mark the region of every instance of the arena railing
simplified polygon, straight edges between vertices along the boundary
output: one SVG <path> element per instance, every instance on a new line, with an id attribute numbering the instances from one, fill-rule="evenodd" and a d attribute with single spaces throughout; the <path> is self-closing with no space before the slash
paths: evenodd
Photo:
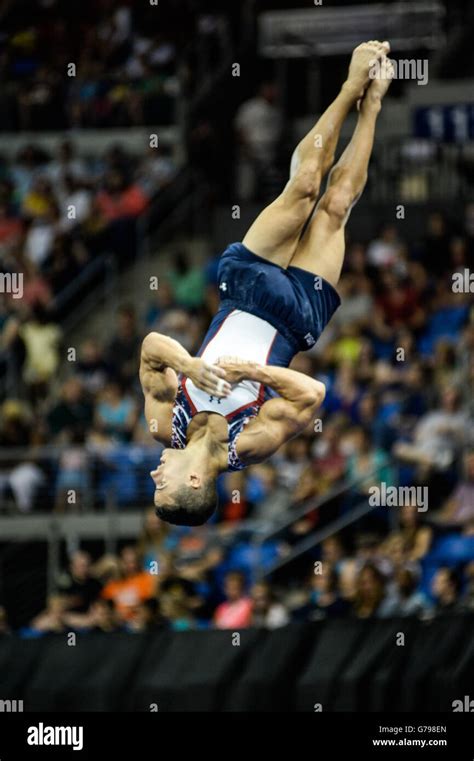
<path id="1" fill-rule="evenodd" d="M 254 546 L 257 559 L 265 542 L 284 534 L 292 525 L 317 510 L 320 517 L 325 510 L 330 508 L 330 504 L 339 500 L 339 504 L 352 493 L 357 496 L 357 487 L 374 478 L 374 485 L 381 482 L 381 474 L 385 468 L 391 468 L 391 475 L 394 482 L 398 482 L 398 466 L 394 457 L 388 455 L 372 470 L 368 473 L 352 479 L 346 479 L 319 498 L 306 500 L 299 508 L 289 510 L 267 530 L 256 531 L 254 535 Z M 315 548 L 327 538 L 336 534 L 365 516 L 374 509 L 367 498 L 358 496 L 357 502 L 335 518 L 326 522 L 319 530 L 312 531 L 293 546 L 290 552 L 283 557 L 268 565 L 257 564 L 257 575 L 261 577 L 269 575 L 289 564 L 307 552 Z M 388 512 L 389 525 L 393 528 L 396 523 L 394 510 Z"/>
<path id="2" fill-rule="evenodd" d="M 109 304 L 110 312 L 113 314 L 117 306 L 118 287 L 120 263 L 115 253 L 107 252 L 96 259 L 71 283 L 60 293 L 55 302 L 56 308 L 62 308 L 73 300 L 83 289 L 86 282 L 89 287 L 87 300 L 78 305 L 75 311 L 69 315 L 64 324 L 65 332 L 71 330 L 104 299 Z M 149 205 L 135 221 L 135 258 L 129 263 L 132 267 L 143 258 L 150 249 L 149 241 L 153 231 L 159 228 L 162 241 L 173 230 L 176 223 L 173 212 L 176 204 L 180 202 L 189 184 L 188 172 L 181 170 L 169 185 L 153 196 Z M 89 290 L 96 283 L 96 287 Z"/>
<path id="3" fill-rule="evenodd" d="M 72 331 L 97 304 L 102 300 L 112 319 L 116 312 L 117 306 L 117 299 L 118 267 L 114 256 L 109 253 L 105 253 L 96 258 L 70 283 L 62 290 L 54 300 L 53 307 L 56 313 L 60 315 L 65 314 L 64 318 L 61 322 L 64 333 Z"/>
<path id="4" fill-rule="evenodd" d="M 157 464 L 157 445 L 146 446 L 127 442 L 117 442 L 112 446 L 100 449 L 66 442 L 59 446 L 50 445 L 30 447 L 0 447 L 0 514 L 16 515 L 14 514 L 35 515 L 54 512 L 82 514 L 100 512 L 107 504 L 110 494 L 114 494 L 119 509 L 125 509 L 131 506 L 136 509 L 149 504 L 151 480 L 149 476 L 149 470 Z"/>
<path id="5" fill-rule="evenodd" d="M 143 508 L 151 506 L 151 492 L 146 485 L 145 479 L 149 479 L 147 457 L 156 458 L 156 447 L 142 448 L 143 461 L 139 466 L 143 481 L 137 480 L 138 491 L 124 500 L 127 483 L 104 480 L 94 483 L 93 470 L 96 464 L 94 454 L 87 453 L 88 472 L 87 487 L 79 502 L 68 502 L 64 493 L 64 504 L 58 503 L 57 494 L 61 479 L 57 480 L 58 462 L 64 451 L 64 447 L 44 447 L 35 449 L 20 449 L 0 450 L 0 536 L 3 541 L 13 542 L 46 541 L 48 548 L 48 587 L 50 591 L 60 570 L 60 545 L 64 540 L 68 548 L 74 548 L 84 539 L 102 539 L 106 553 L 116 553 L 119 539 L 136 539 L 141 529 Z M 277 520 L 250 519 L 236 523 L 228 538 L 229 543 L 238 537 L 245 537 L 253 544 L 256 575 L 269 575 L 315 547 L 328 537 L 357 521 L 373 509 L 366 499 L 358 499 L 356 504 L 333 519 L 331 515 L 322 528 L 311 532 L 293 547 L 290 553 L 269 566 L 259 562 L 264 543 L 280 538 L 298 520 L 317 510 L 321 517 L 325 510 L 331 510 L 331 504 L 343 499 L 369 479 L 380 480 L 380 470 L 395 463 L 388 456 L 385 462 L 380 464 L 369 474 L 344 481 L 321 498 L 308 500 L 296 509 L 289 502 L 287 511 Z M 8 487 L 8 471 L 14 471 L 12 465 L 16 460 L 19 465 L 43 462 L 46 484 L 41 503 L 31 504 L 21 515 L 17 504 L 13 504 L 12 493 L 9 500 L 5 500 L 5 492 Z M 136 447 L 126 468 L 132 480 L 134 475 L 130 464 L 139 454 Z M 205 529 L 210 538 L 219 531 L 218 525 L 208 524 Z M 123 468 L 123 463 L 117 462 L 114 467 Z M 395 519 L 391 510 L 388 518 Z M 94 492 L 95 488 L 99 491 L 98 499 Z M 107 464 L 114 466 L 113 459 Z M 25 484 L 26 471 L 22 477 Z"/>
<path id="6" fill-rule="evenodd" d="M 63 332 L 65 336 L 73 331 L 93 314 L 100 304 L 105 306 L 111 324 L 115 324 L 115 316 L 119 305 L 120 277 L 127 271 L 127 283 L 135 282 L 137 286 L 137 293 L 142 291 L 141 285 L 142 267 L 150 264 L 152 254 L 158 247 L 166 244 L 177 230 L 182 229 L 187 220 L 191 216 L 197 217 L 196 201 L 197 195 L 191 171 L 185 168 L 179 171 L 171 183 L 152 198 L 148 207 L 137 219 L 135 225 L 135 256 L 125 263 L 119 261 L 115 253 L 107 252 L 96 258 L 69 284 L 56 297 L 53 305 L 56 313 L 60 315 Z M 134 300 L 131 292 L 129 300 Z"/>
<path id="7" fill-rule="evenodd" d="M 132 265 L 140 265 L 145 261 L 149 262 L 153 252 L 171 238 L 176 231 L 182 230 L 185 225 L 189 224 L 198 213 L 196 206 L 198 202 L 198 188 L 195 183 L 192 171 L 184 166 L 177 174 L 169 185 L 153 198 L 149 206 L 137 220 L 136 233 L 136 259 Z"/>
<path id="8" fill-rule="evenodd" d="M 462 143 L 446 143 L 427 138 L 401 137 L 378 138 L 374 153 L 376 160 L 372 162 L 369 172 L 368 196 L 372 203 L 389 202 L 423 203 L 448 201 L 471 200 L 473 188 L 467 172 L 461 170 L 466 162 L 466 145 Z"/>

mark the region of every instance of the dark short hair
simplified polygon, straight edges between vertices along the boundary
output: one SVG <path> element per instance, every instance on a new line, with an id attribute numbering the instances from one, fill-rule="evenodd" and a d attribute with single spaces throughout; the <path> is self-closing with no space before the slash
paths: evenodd
<path id="1" fill-rule="evenodd" d="M 447 576 L 449 582 L 454 586 L 456 593 L 460 592 L 462 586 L 461 579 L 459 573 L 457 569 L 446 566 L 441 566 L 438 570 L 444 572 Z"/>
<path id="2" fill-rule="evenodd" d="M 195 526 L 202 525 L 212 516 L 217 506 L 217 495 L 215 481 L 211 480 L 204 484 L 202 488 L 198 489 L 185 485 L 180 486 L 171 498 L 173 502 L 172 505 L 156 508 L 156 514 L 162 520 L 172 524 L 179 525 Z"/>

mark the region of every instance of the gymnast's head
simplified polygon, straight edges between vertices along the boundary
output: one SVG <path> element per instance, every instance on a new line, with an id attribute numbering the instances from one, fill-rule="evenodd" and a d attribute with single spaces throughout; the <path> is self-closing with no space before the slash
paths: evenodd
<path id="1" fill-rule="evenodd" d="M 212 458 L 206 457 L 206 453 L 195 447 L 188 447 L 184 449 L 163 449 L 159 466 L 150 474 L 155 484 L 154 502 L 156 509 L 156 514 L 164 521 L 177 525 L 195 526 L 204 524 L 213 514 L 217 506 L 216 471 Z"/>

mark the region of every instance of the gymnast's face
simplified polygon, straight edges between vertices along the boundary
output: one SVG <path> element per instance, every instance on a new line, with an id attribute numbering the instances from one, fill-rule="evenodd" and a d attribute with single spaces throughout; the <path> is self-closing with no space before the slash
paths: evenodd
<path id="1" fill-rule="evenodd" d="M 202 484 L 202 474 L 197 470 L 190 454 L 186 449 L 182 450 L 172 449 L 163 449 L 158 467 L 150 473 L 155 485 L 154 503 L 156 507 L 165 507 L 173 503 L 175 490 L 181 485 L 184 485 L 199 489 Z"/>

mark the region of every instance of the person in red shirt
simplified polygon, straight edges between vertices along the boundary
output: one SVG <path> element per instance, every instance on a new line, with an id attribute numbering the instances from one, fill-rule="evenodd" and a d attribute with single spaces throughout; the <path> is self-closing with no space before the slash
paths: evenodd
<path id="1" fill-rule="evenodd" d="M 107 600 L 113 600 L 117 612 L 120 618 L 125 621 L 132 621 L 141 603 L 154 597 L 157 577 L 140 569 L 138 554 L 135 548 L 127 545 L 121 552 L 121 562 L 122 578 L 108 582 L 102 592 L 102 597 Z"/>
<path id="2" fill-rule="evenodd" d="M 384 273 L 382 294 L 378 300 L 378 305 L 381 309 L 386 323 L 393 328 L 399 328 L 407 325 L 414 328 L 418 327 L 422 324 L 423 318 L 423 312 L 420 305 L 417 290 L 409 283 L 403 282 L 392 273 Z"/>
<path id="3" fill-rule="evenodd" d="M 7 203 L 0 203 L 0 248 L 5 249 L 11 248 L 19 242 L 24 232 L 22 220 L 10 214 Z"/>
<path id="4" fill-rule="evenodd" d="M 127 184 L 124 177 L 121 172 L 114 170 L 107 175 L 106 182 L 106 187 L 98 192 L 96 199 L 96 206 L 103 219 L 108 223 L 114 222 L 115 220 L 127 218 L 135 218 L 144 211 L 148 204 L 148 198 L 142 189 L 138 184 Z"/>
<path id="5" fill-rule="evenodd" d="M 217 628 L 224 629 L 245 628 L 251 625 L 252 611 L 252 600 L 245 592 L 245 579 L 243 574 L 237 571 L 231 571 L 226 575 L 224 584 L 225 594 L 227 599 L 217 607 L 214 616 L 214 623 Z"/>

